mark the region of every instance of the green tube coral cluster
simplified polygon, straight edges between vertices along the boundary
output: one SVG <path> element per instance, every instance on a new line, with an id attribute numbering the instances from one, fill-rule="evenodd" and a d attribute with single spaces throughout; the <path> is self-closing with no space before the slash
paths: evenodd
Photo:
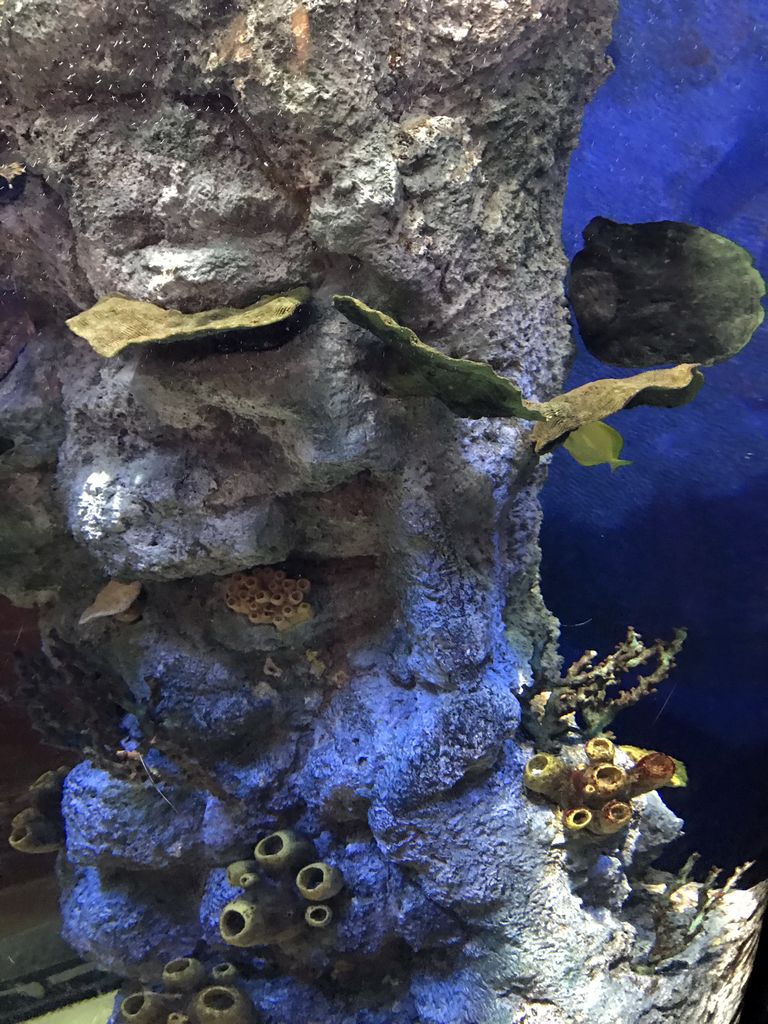
<path id="1" fill-rule="evenodd" d="M 230 884 L 244 890 L 243 895 L 229 902 L 222 910 L 219 921 L 220 934 L 227 944 L 241 948 L 265 945 L 280 945 L 298 937 L 307 926 L 314 929 L 326 928 L 333 921 L 333 909 L 327 904 L 343 889 L 344 879 L 338 868 L 316 859 L 316 852 L 311 840 L 290 830 L 279 830 L 261 839 L 254 848 L 252 860 L 240 860 L 228 866 L 227 875 Z"/>
<path id="2" fill-rule="evenodd" d="M 216 964 L 209 970 L 195 957 L 179 957 L 166 964 L 162 974 L 163 992 L 147 989 L 127 995 L 121 1005 L 121 1017 L 124 1024 L 197 1024 L 259 1024 L 249 997 L 236 985 L 239 976 L 235 966 L 227 962 Z"/>
<path id="3" fill-rule="evenodd" d="M 632 799 L 671 783 L 676 770 L 676 762 L 671 756 L 657 752 L 647 752 L 628 771 L 614 763 L 615 749 L 613 742 L 605 736 L 590 738 L 585 745 L 586 762 L 572 767 L 552 753 L 537 753 L 527 763 L 524 770 L 524 783 L 527 789 L 543 796 L 561 807 L 564 828 L 571 834 L 586 832 L 595 835 L 609 835 L 618 832 L 629 824 L 632 816 Z"/>

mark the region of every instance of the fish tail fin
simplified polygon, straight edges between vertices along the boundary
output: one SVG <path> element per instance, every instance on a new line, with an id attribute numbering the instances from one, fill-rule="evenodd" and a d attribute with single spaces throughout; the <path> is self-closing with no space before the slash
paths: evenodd
<path id="1" fill-rule="evenodd" d="M 632 465 L 632 460 L 628 460 L 616 458 L 612 458 L 610 461 L 610 467 L 612 472 L 621 467 L 626 466 Z"/>

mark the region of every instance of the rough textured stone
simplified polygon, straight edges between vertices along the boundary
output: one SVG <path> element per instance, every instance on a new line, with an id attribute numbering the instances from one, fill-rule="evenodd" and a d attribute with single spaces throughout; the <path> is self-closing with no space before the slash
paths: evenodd
<path id="1" fill-rule="evenodd" d="M 583 339 L 590 353 L 610 364 L 633 367 L 647 367 L 669 362 L 695 362 L 708 365 L 729 359 L 744 347 L 765 318 L 761 302 L 765 294 L 765 284 L 748 251 L 732 241 L 703 228 L 667 220 L 642 224 L 620 224 L 598 216 L 584 230 L 585 246 L 572 260 L 568 292 Z"/>
<path id="2" fill-rule="evenodd" d="M 292 37 L 292 7 L 279 0 L 230 4 L 174 0 L 157 9 L 124 2 L 18 0 L 0 6 L 0 63 L 10 90 L 1 125 L 9 154 L 27 163 L 30 179 L 22 199 L 0 210 L 0 252 L 38 330 L 0 385 L 0 434 L 15 443 L 0 460 L 15 503 L 0 508 L 1 529 L 17 542 L 2 564 L 2 590 L 41 605 L 48 650 L 55 630 L 80 674 L 97 673 L 128 746 L 143 752 L 153 783 L 102 748 L 68 780 L 65 807 L 69 852 L 60 864 L 67 938 L 82 952 L 129 976 L 156 982 L 163 960 L 178 954 L 222 955 L 217 916 L 234 893 L 222 870 L 275 826 L 294 826 L 346 877 L 334 927 L 281 946 L 237 952 L 248 990 L 269 1024 L 291 1019 L 336 1024 L 472 1024 L 625 1022 L 728 1020 L 749 958 L 753 894 L 724 901 L 697 942 L 667 971 L 650 978 L 632 968 L 654 937 L 643 881 L 647 858 L 680 827 L 656 797 L 642 800 L 629 835 L 580 851 L 566 849 L 552 811 L 523 796 L 519 700 L 533 676 L 556 667 L 555 626 L 538 593 L 538 492 L 543 479 L 524 423 L 459 422 L 440 402 L 382 396 L 356 329 L 333 311 L 330 296 L 351 293 L 398 318 L 448 354 L 486 360 L 536 402 L 558 393 L 570 358 L 559 235 L 563 180 L 584 104 L 603 75 L 613 3 L 360 3 L 332 0 L 308 4 L 310 42 Z M 107 362 L 62 327 L 63 319 L 110 292 L 187 311 L 253 303 L 263 294 L 309 284 L 312 310 L 291 339 L 271 351 L 126 352 Z M 280 633 L 229 612 L 223 578 L 256 564 L 276 564 L 311 581 L 312 620 Z M 103 619 L 78 627 L 79 616 L 110 577 L 143 583 L 143 616 L 132 624 Z"/>

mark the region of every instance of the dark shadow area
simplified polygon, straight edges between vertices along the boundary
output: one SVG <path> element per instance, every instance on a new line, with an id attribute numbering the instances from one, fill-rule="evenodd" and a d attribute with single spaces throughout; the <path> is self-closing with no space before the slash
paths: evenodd
<path id="1" fill-rule="evenodd" d="M 622 455 L 634 464 L 611 474 L 606 467 L 580 468 L 563 452 L 556 453 L 543 497 L 544 596 L 563 623 L 562 648 L 567 660 L 591 647 L 608 654 L 631 623 L 647 638 L 670 637 L 675 626 L 685 625 L 690 633 L 674 673 L 658 694 L 615 720 L 619 741 L 665 750 L 685 760 L 691 773 L 688 789 L 666 790 L 663 798 L 686 820 L 686 836 L 665 854 L 665 865 L 677 868 L 692 849 L 701 852 L 701 872 L 714 863 L 729 869 L 751 858 L 759 862 L 745 881 L 768 876 L 768 579 L 768 331 L 765 324 L 737 358 L 706 371 L 706 385 L 691 406 L 673 411 L 635 410 L 609 420 L 627 440 Z M 671 219 L 701 225 L 749 249 L 764 277 L 768 275 L 768 165 L 765 158 L 768 135 L 768 8 L 761 0 L 742 0 L 725 6 L 712 0 L 621 0 L 611 51 L 617 69 L 587 109 L 580 145 L 572 160 L 564 222 L 564 241 L 569 258 L 581 247 L 581 230 L 596 215 L 627 223 Z M 768 942 L 763 942 L 742 1024 L 766 1024 Z M 587 356 L 581 347 L 568 387 L 599 377 L 623 375 Z"/>
<path id="2" fill-rule="evenodd" d="M 152 361 L 162 364 L 174 364 L 201 360 L 213 354 L 228 354 L 246 352 L 258 352 L 281 348 L 302 332 L 313 320 L 316 315 L 312 309 L 311 303 L 304 303 L 289 317 L 277 323 L 263 327 L 225 331 L 213 331 L 207 335 L 192 339 L 146 345 L 143 350 L 144 357 L 150 366 Z"/>

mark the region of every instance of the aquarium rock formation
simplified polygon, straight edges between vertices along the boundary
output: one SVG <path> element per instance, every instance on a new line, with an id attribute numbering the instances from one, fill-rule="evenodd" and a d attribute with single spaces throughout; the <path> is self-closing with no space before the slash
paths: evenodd
<path id="1" fill-rule="evenodd" d="M 686 913 L 648 864 L 682 827 L 655 792 L 639 797 L 630 827 L 591 846 L 567 842 L 552 808 L 525 795 L 522 769 L 534 751 L 519 729 L 522 704 L 535 679 L 559 674 L 555 625 L 538 592 L 538 494 L 545 476 L 525 421 L 461 420 L 437 400 L 383 394 L 369 338 L 332 308 L 331 295 L 352 295 L 392 315 L 448 354 L 487 362 L 538 403 L 559 394 L 572 356 L 559 232 L 566 170 L 585 105 L 606 74 L 613 0 L 417 3 L 168 0 L 161 5 L 17 0 L 0 5 L 1 159 L 25 185 L 0 193 L 0 482 L 0 589 L 18 604 L 40 607 L 45 657 L 19 663 L 19 692 L 45 735 L 83 751 L 61 798 L 67 848 L 58 857 L 66 937 L 84 956 L 156 992 L 168 961 L 233 962 L 257 1021 L 329 1024 L 608 1024 L 722 1024 L 733 1019 L 756 941 L 759 896 L 747 891 L 723 895 L 688 941 Z M 278 928 L 261 945 L 233 948 L 221 933 L 223 908 L 252 892 L 232 886 L 226 870 L 277 829 L 306 837 L 316 862 L 344 878 L 325 926 Z M 307 287 L 312 298 L 285 321 L 222 340 L 216 332 L 102 355 L 64 323 L 111 294 L 187 314 L 244 306 Z M 295 921 L 295 891 L 268 880 L 254 890 L 269 889 L 269 913 Z M 91 614 L 111 582 L 132 588 L 120 611 Z M 250 612 L 262 600 L 266 582 L 280 587 L 281 613 Z M 144 1006 L 132 993 L 127 1016 Z"/>

